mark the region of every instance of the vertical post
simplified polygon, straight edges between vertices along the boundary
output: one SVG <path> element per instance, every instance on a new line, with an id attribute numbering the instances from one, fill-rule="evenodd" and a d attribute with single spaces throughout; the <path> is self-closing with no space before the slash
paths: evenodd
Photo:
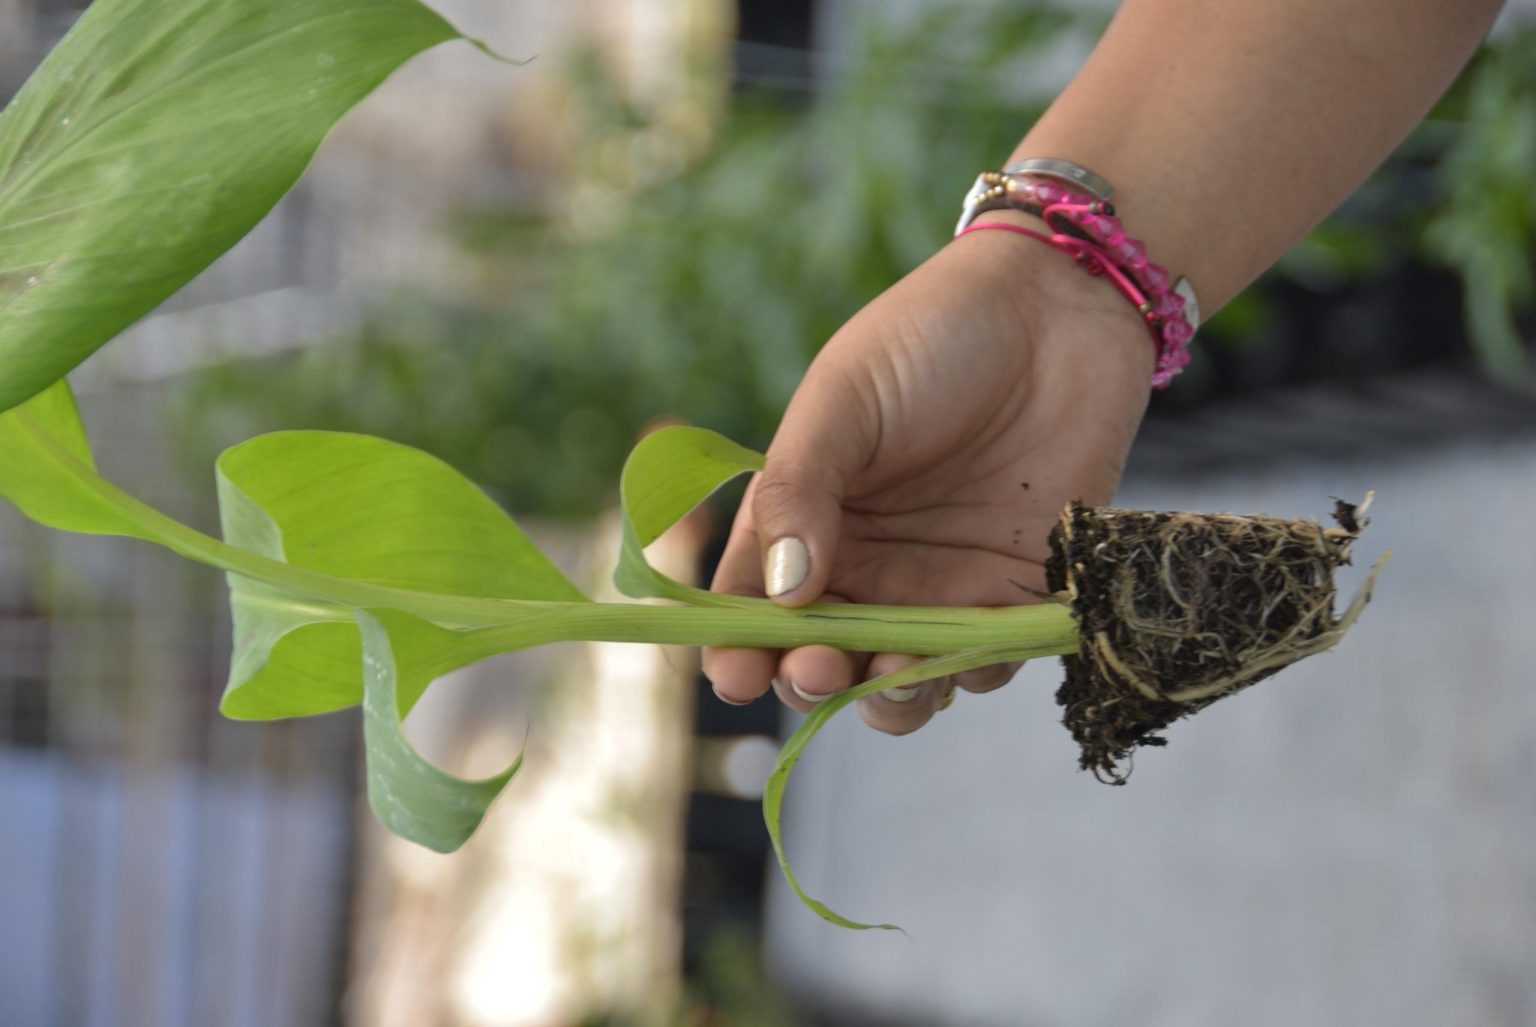
<path id="1" fill-rule="evenodd" d="M 437 683 L 406 728 L 422 751 L 457 773 L 487 773 L 517 750 L 526 723 L 529 734 L 525 764 L 474 838 L 457 854 L 441 857 L 370 827 L 365 831 L 366 866 L 361 897 L 351 1019 L 379 1027 L 522 1027 L 608 1018 L 627 1023 L 666 1023 L 676 1006 L 681 983 L 680 899 L 684 816 L 692 779 L 692 701 L 697 656 L 690 650 L 616 643 L 576 643 L 504 657 Z M 540 534 L 539 547 L 557 558 L 579 554 L 586 571 L 577 577 L 595 599 L 615 598 L 604 580 L 619 550 L 619 518 L 613 513 L 583 537 L 556 539 Z M 687 522 L 650 550 L 653 563 L 681 581 L 694 579 L 705 535 L 697 522 Z"/>

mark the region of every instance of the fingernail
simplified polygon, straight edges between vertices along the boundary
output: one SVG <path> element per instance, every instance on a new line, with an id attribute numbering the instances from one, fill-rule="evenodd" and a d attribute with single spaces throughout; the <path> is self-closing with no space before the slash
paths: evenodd
<path id="1" fill-rule="evenodd" d="M 765 580 L 769 596 L 778 596 L 789 592 L 800 586 L 806 578 L 809 563 L 808 550 L 799 538 L 787 537 L 778 540 L 769 549 L 765 558 Z"/>
<path id="2" fill-rule="evenodd" d="M 901 703 L 908 702 L 916 698 L 920 690 L 916 685 L 906 687 L 898 687 L 887 689 L 879 693 L 891 701 Z"/>
<path id="3" fill-rule="evenodd" d="M 797 684 L 790 682 L 789 685 L 790 690 L 798 697 L 807 703 L 816 704 L 821 702 L 830 697 L 825 694 L 817 694 L 809 693 L 801 689 Z"/>

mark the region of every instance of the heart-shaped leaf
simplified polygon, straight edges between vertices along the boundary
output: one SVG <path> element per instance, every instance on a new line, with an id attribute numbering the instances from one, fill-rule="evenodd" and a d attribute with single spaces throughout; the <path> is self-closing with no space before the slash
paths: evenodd
<path id="1" fill-rule="evenodd" d="M 409 57 L 460 35 L 446 21 L 414 0 L 96 0 L 0 115 L 0 384 L 0 412 L 46 389 L 89 354 L 180 287 L 249 231 L 292 186 L 336 121 Z"/>
<path id="2" fill-rule="evenodd" d="M 309 431 L 266 434 L 227 450 L 218 460 L 218 487 L 225 538 L 229 544 L 326 575 L 420 593 L 500 600 L 586 601 L 586 597 L 533 544 L 505 512 L 453 468 L 420 450 L 368 436 Z M 352 705 L 361 699 L 359 643 L 349 607 L 317 601 L 234 573 L 229 579 L 235 623 L 235 652 L 222 709 L 229 716 L 248 719 L 304 715 Z M 437 674 L 459 664 L 438 654 L 459 634 L 414 618 L 392 630 L 396 655 L 410 671 L 401 681 L 401 709 L 408 709 L 428 680 L 415 671 L 430 664 Z"/>
<path id="3" fill-rule="evenodd" d="M 432 765 L 412 747 L 401 731 L 397 682 L 396 653 L 391 641 L 402 628 L 414 632 L 412 624 L 432 627 L 400 611 L 355 611 L 360 636 L 364 686 L 363 705 L 369 803 L 376 816 L 392 832 L 441 853 L 457 850 L 477 828 L 489 806 L 521 766 L 521 755 L 504 771 L 488 779 L 475 781 L 457 778 Z"/>
<path id="4" fill-rule="evenodd" d="M 669 426 L 649 434 L 638 443 L 626 461 L 621 478 L 621 499 L 623 510 L 623 540 L 613 583 L 622 594 L 637 598 L 661 597 L 678 599 L 698 605 L 716 604 L 731 598 L 687 587 L 653 569 L 645 560 L 643 549 L 721 486 L 740 474 L 762 469 L 764 457 L 715 432 L 691 426 Z"/>

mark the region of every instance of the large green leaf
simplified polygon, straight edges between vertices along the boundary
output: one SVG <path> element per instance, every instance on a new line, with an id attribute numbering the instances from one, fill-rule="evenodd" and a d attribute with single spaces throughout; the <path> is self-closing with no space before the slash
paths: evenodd
<path id="1" fill-rule="evenodd" d="M 416 592 L 506 600 L 586 601 L 586 597 L 533 544 L 505 512 L 453 468 L 424 452 L 375 437 L 305 430 L 264 435 L 227 450 L 218 460 L 218 487 L 225 538 L 231 545 L 326 575 Z M 235 623 L 235 650 L 222 710 L 229 716 L 249 719 L 304 715 L 356 704 L 361 698 L 359 642 L 350 607 L 315 600 L 233 573 L 229 579 Z M 474 657 L 475 647 L 455 642 L 462 634 L 416 619 L 391 631 L 402 668 L 401 707 L 407 710 L 433 675 Z"/>
<path id="2" fill-rule="evenodd" d="M 477 828 L 488 807 L 520 767 L 521 755 L 504 771 L 488 779 L 476 781 L 460 779 L 433 766 L 414 749 L 401 732 L 395 650 L 391 643 L 401 630 L 411 631 L 423 623 L 402 612 L 357 610 L 355 616 L 360 631 L 364 689 L 363 705 L 369 803 L 378 818 L 390 831 L 441 853 L 457 850 Z"/>
<path id="3" fill-rule="evenodd" d="M 764 457 L 717 433 L 697 427 L 671 426 L 646 435 L 633 449 L 622 471 L 623 540 L 613 582 L 621 593 L 635 598 L 667 597 L 704 605 L 731 599 L 685 586 L 651 568 L 645 559 L 643 549 L 726 482 L 740 474 L 762 469 Z"/>
<path id="4" fill-rule="evenodd" d="M 409 57 L 459 34 L 440 17 L 414 0 L 97 0 L 0 115 L 0 380 L 0 412 L 49 387 L 77 363 L 176 290 L 250 230 L 295 182 L 334 123 Z"/>

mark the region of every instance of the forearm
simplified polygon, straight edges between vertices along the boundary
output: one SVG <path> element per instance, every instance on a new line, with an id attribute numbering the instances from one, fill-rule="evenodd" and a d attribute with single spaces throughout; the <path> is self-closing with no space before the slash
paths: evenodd
<path id="1" fill-rule="evenodd" d="M 1126 0 L 1088 62 L 1020 144 L 1014 157 L 1047 156 L 1070 159 L 1098 172 L 1116 186 L 1115 201 L 1130 234 L 1146 241 L 1153 259 L 1193 281 L 1207 315 L 1230 299 L 1334 207 L 1389 154 L 1442 94 L 1482 39 L 1502 4 L 1496 0 Z"/>

